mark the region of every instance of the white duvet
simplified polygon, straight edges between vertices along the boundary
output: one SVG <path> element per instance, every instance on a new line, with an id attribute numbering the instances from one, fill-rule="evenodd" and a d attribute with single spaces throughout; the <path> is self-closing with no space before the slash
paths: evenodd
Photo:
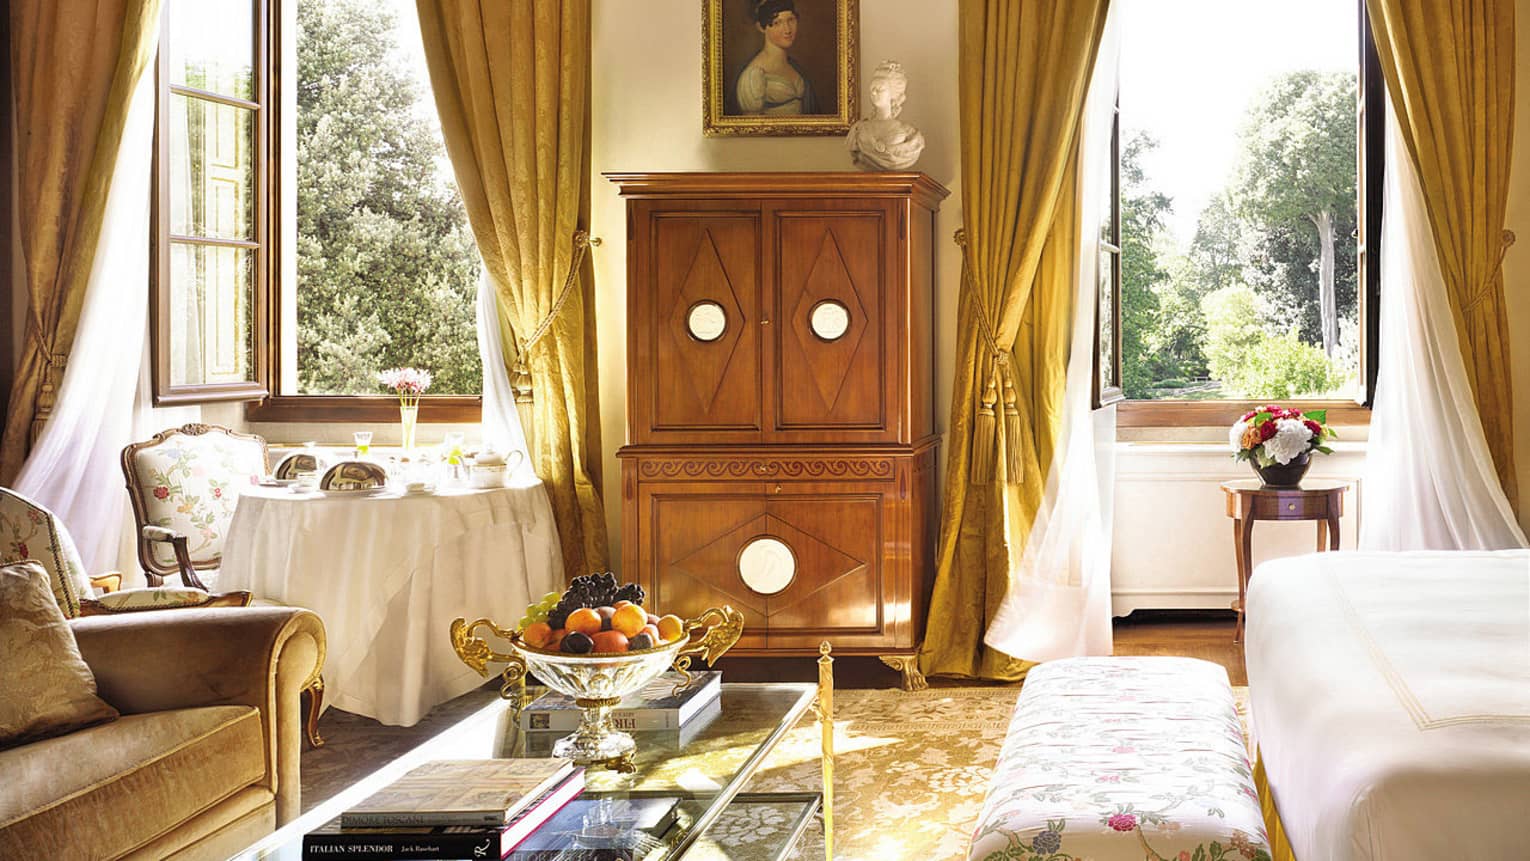
<path id="1" fill-rule="evenodd" d="M 1530 550 L 1494 552 L 1325 553 L 1268 562 L 1257 569 L 1250 584 L 1245 652 L 1254 731 L 1281 821 L 1298 861 L 1350 859 L 1530 859 Z"/>

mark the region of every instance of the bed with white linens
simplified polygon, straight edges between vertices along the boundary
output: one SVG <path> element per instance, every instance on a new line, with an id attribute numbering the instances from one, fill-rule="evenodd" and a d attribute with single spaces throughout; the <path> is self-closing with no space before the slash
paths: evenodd
<path id="1" fill-rule="evenodd" d="M 1290 854 L 1301 861 L 1530 858 L 1530 550 L 1491 552 L 1323 553 L 1266 562 L 1251 577 L 1245 650 L 1251 709 L 1267 815 L 1271 801 Z"/>

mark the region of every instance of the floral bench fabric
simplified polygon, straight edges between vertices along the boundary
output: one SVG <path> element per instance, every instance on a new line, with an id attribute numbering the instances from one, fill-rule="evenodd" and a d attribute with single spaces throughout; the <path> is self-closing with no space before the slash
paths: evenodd
<path id="1" fill-rule="evenodd" d="M 0 488 L 0 564 L 9 564 L 30 559 L 40 562 L 48 573 L 53 594 L 65 616 L 71 618 L 80 615 L 80 600 L 94 595 L 89 578 L 71 537 L 51 511 L 30 499 L 7 488 Z"/>
<path id="2" fill-rule="evenodd" d="M 1227 676 L 1220 666 L 1186 657 L 1067 658 L 1031 668 L 1024 683 L 969 852 L 969 861 L 1269 861 L 1270 855 L 1250 765 Z"/>

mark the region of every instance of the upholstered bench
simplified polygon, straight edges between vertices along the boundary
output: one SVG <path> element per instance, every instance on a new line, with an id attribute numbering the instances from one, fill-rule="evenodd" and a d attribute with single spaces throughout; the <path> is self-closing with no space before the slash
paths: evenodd
<path id="1" fill-rule="evenodd" d="M 1221 666 L 1194 659 L 1169 657 L 1069 658 L 1032 667 L 1024 683 L 969 852 L 969 861 L 1050 861 L 1054 859 L 1204 861 L 1267 861 L 1270 857 L 1257 795 L 1229 681 Z"/>

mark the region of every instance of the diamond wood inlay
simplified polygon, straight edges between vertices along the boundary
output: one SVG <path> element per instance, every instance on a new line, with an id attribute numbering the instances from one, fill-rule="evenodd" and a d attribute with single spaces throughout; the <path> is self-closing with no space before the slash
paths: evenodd
<path id="1" fill-rule="evenodd" d="M 808 368 L 822 402 L 831 412 L 838 401 L 866 328 L 866 313 L 853 279 L 846 266 L 834 230 L 825 229 L 816 257 L 790 316 L 790 327 L 804 356 L 809 359 Z M 826 299 L 836 300 L 847 308 L 849 316 L 848 328 L 842 336 L 832 341 L 826 341 L 814 335 L 811 324 L 811 313 L 814 306 Z"/>
<path id="2" fill-rule="evenodd" d="M 773 514 L 764 514 L 725 532 L 706 544 L 669 564 L 670 571 L 685 574 L 735 599 L 744 607 L 766 617 L 777 611 L 797 604 L 841 578 L 864 570 L 866 562 L 840 550 Z M 762 536 L 776 537 L 791 549 L 804 576 L 781 592 L 767 597 L 748 588 L 740 579 L 737 568 L 738 554 L 752 540 Z M 800 582 L 814 582 L 811 588 L 798 588 Z"/>
<path id="3" fill-rule="evenodd" d="M 710 231 L 703 230 L 681 286 L 670 317 L 670 334 L 682 354 L 704 357 L 690 364 L 686 377 L 704 410 L 710 410 L 727 376 L 727 370 L 739 343 L 744 326 L 748 323 L 718 253 Z M 726 327 L 720 337 L 711 341 L 701 341 L 690 336 L 688 316 L 690 308 L 702 301 L 711 301 L 723 306 L 726 318 Z"/>

